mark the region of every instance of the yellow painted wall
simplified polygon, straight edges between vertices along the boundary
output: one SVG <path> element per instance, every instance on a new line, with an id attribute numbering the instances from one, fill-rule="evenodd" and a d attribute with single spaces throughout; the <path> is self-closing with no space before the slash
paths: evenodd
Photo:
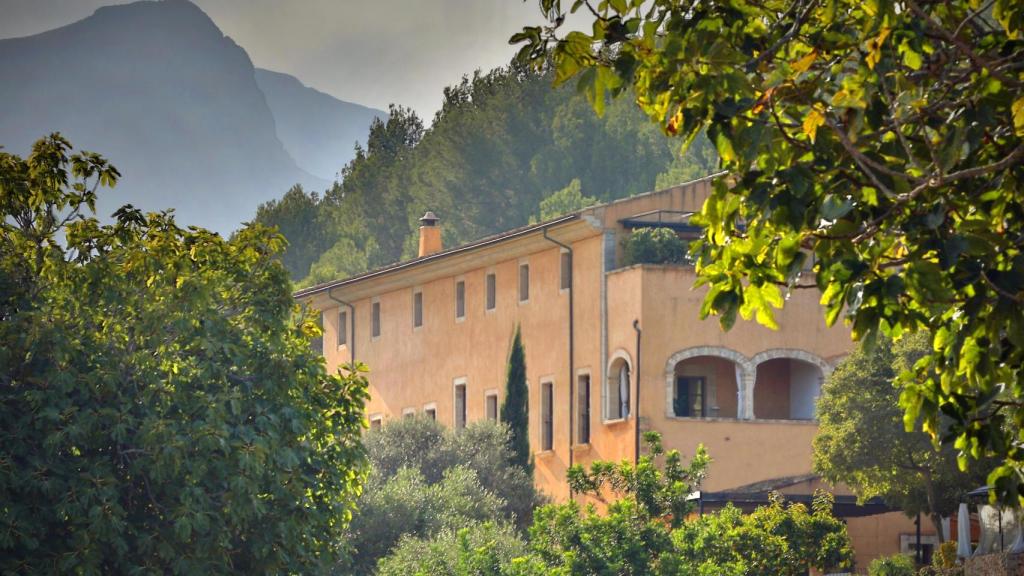
<path id="1" fill-rule="evenodd" d="M 779 420 L 750 421 L 738 419 L 735 374 L 730 361 L 712 356 L 694 360 L 714 369 L 721 419 L 690 419 L 670 417 L 671 387 L 677 367 L 668 363 L 675 353 L 700 346 L 726 349 L 749 362 L 767 351 L 795 348 L 831 363 L 848 353 L 852 345 L 846 327 L 825 328 L 816 291 L 796 291 L 777 315 L 781 328 L 776 332 L 741 319 L 729 333 L 720 329 L 717 318 L 698 319 L 704 290 L 693 290 L 694 270 L 677 266 L 637 266 L 605 272 L 606 251 L 619 252 L 621 236 L 609 242 L 603 234 L 621 231 L 620 218 L 653 209 L 698 210 L 708 188 L 704 182 L 598 207 L 583 214 L 591 229 L 578 222 L 571 245 L 574 251 L 575 346 L 573 380 L 585 372 L 591 378 L 591 438 L 588 445 L 574 448 L 570 457 L 577 463 L 634 458 L 637 404 L 637 320 L 642 331 L 639 381 L 641 429 L 660 431 L 667 446 L 690 456 L 698 443 L 706 444 L 713 461 L 704 490 L 718 491 L 780 477 L 806 474 L 811 471 L 811 442 L 817 428 L 815 422 Z M 417 266 L 441 272 L 417 285 L 415 271 L 397 271 L 387 278 L 362 280 L 356 288 L 340 287 L 334 297 L 354 293 L 357 359 L 371 367 L 368 413 L 388 419 L 401 417 L 404 410 L 436 405 L 438 421 L 450 426 L 454 423 L 454 381 L 465 379 L 468 422 L 485 418 L 485 394 L 496 391 L 502 400 L 507 359 L 516 324 L 522 328 L 530 390 L 530 442 L 535 454 L 536 485 L 558 501 L 569 497 L 564 475 L 570 460 L 569 419 L 568 291 L 559 289 L 561 248 L 543 240 L 538 232 L 488 247 L 487 265 L 465 265 L 458 275 L 444 275 L 445 258 Z M 755 415 L 760 418 L 786 418 L 790 399 L 779 394 L 787 370 L 785 362 L 768 362 L 760 372 L 754 389 Z M 627 361 L 632 372 L 631 415 L 623 420 L 607 421 L 605 409 L 609 366 L 614 359 Z M 337 305 L 322 293 L 315 300 L 325 312 L 324 353 L 330 368 L 349 360 L 349 346 L 337 347 Z M 858 520 L 850 528 L 860 555 L 895 552 L 887 535 Z M 540 389 L 547 380 L 555 386 L 553 450 L 541 453 Z M 523 261 L 530 265 L 530 297 L 527 303 L 518 302 L 518 266 Z M 497 279 L 497 309 L 485 312 L 485 276 L 494 271 Z M 466 318 L 455 319 L 455 282 L 466 283 Z M 371 302 L 381 303 L 382 332 L 379 339 L 370 339 Z M 413 328 L 413 292 L 423 292 L 423 327 Z"/>

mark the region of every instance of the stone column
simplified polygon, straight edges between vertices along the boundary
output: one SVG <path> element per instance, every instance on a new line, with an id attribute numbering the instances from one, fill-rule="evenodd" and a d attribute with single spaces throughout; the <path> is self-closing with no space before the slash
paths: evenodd
<path id="1" fill-rule="evenodd" d="M 756 367 L 752 366 L 737 364 L 737 375 L 739 376 L 738 389 L 739 398 L 737 412 L 738 418 L 745 420 L 754 420 L 754 391 L 756 375 Z"/>

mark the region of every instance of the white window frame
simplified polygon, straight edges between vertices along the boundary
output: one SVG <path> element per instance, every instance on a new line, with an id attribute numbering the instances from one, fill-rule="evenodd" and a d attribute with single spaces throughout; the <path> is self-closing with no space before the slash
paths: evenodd
<path id="1" fill-rule="evenodd" d="M 592 438 L 594 430 L 593 423 L 593 410 L 592 412 L 594 384 L 591 370 L 588 366 L 577 370 L 574 392 L 575 398 L 573 399 L 575 420 L 574 425 L 574 445 L 579 446 L 589 445 Z M 583 421 L 580 417 L 580 388 L 579 384 L 582 377 L 586 377 L 589 384 L 588 413 L 588 438 L 586 442 L 580 442 Z"/>
<path id="2" fill-rule="evenodd" d="M 495 398 L 495 416 L 493 420 L 496 422 L 501 422 L 500 409 L 499 393 L 497 389 L 492 388 L 484 391 L 484 417 L 489 419 L 487 414 L 488 402 L 491 397 Z"/>
<path id="3" fill-rule="evenodd" d="M 369 426 L 369 430 L 374 430 L 374 423 L 378 423 L 382 429 L 384 422 L 384 415 L 378 412 L 378 413 L 369 414 L 368 418 Z"/>
<path id="4" fill-rule="evenodd" d="M 434 417 L 433 415 L 433 420 L 437 421 L 437 406 L 435 402 L 431 402 L 423 405 L 422 411 L 425 417 L 429 417 L 428 414 L 429 412 L 433 411 Z"/>
<path id="5" fill-rule="evenodd" d="M 545 454 L 554 452 L 554 438 L 555 434 L 554 417 L 554 399 L 555 382 L 553 378 L 545 378 L 540 380 L 539 392 L 540 396 L 538 403 L 539 408 L 538 413 L 539 414 L 538 421 L 539 428 L 538 440 L 539 454 Z M 549 407 L 551 415 L 551 447 L 544 447 L 544 429 L 545 425 L 544 418 L 544 394 L 546 386 L 550 386 L 551 392 L 551 401 Z"/>
<path id="6" fill-rule="evenodd" d="M 340 350 L 347 347 L 349 336 L 348 332 L 349 312 L 351 311 L 339 306 L 336 316 L 338 320 L 337 327 L 338 332 L 335 339 L 336 343 L 336 348 Z M 341 320 L 344 315 L 344 322 Z"/>
<path id="7" fill-rule="evenodd" d="M 524 305 L 529 304 L 530 300 L 531 287 L 530 276 L 530 265 L 529 260 L 524 258 L 519 260 L 518 264 L 516 277 L 517 293 L 517 297 L 519 305 Z M 525 266 L 526 270 L 526 299 L 523 298 L 523 292 L 522 271 Z"/>
<path id="8" fill-rule="evenodd" d="M 419 332 L 423 327 L 425 323 L 425 306 L 423 300 L 423 291 L 421 287 L 417 286 L 412 289 L 412 326 L 413 332 Z M 419 312 L 419 325 L 416 324 L 417 309 L 416 311 L 417 294 L 419 298 L 420 307 Z"/>
<path id="9" fill-rule="evenodd" d="M 453 289 L 454 305 L 454 317 L 456 323 L 460 323 L 465 322 L 468 305 L 468 295 L 465 278 L 464 276 L 459 276 L 454 279 Z M 458 289 L 460 282 L 463 288 L 462 291 L 463 300 L 462 305 L 462 316 L 459 315 L 458 298 Z"/>
<path id="10" fill-rule="evenodd" d="M 382 335 L 383 313 L 382 305 L 380 301 L 380 297 L 376 296 L 371 298 L 370 315 L 370 337 L 371 342 L 379 341 Z M 375 307 L 377 311 L 375 323 L 374 312 Z M 376 336 L 374 333 L 376 328 Z"/>
<path id="11" fill-rule="evenodd" d="M 463 429 L 468 426 L 468 402 L 469 398 L 468 389 L 468 381 L 466 377 L 460 377 L 453 380 L 452 396 L 453 402 L 453 414 L 452 427 L 456 430 Z M 461 385 L 464 389 L 464 401 L 463 405 L 464 417 L 463 427 L 459 428 L 458 399 L 458 389 Z"/>
<path id="12" fill-rule="evenodd" d="M 484 292 L 485 290 L 484 305 L 485 314 L 492 314 L 496 312 L 497 308 L 498 298 L 497 275 L 495 268 L 489 268 L 485 273 Z M 493 277 L 494 285 L 494 291 L 493 306 L 488 308 L 489 300 L 489 280 Z"/>
<path id="13" fill-rule="evenodd" d="M 636 378 L 631 359 L 629 353 L 622 349 L 617 349 L 609 359 L 607 367 L 607 377 L 601 386 L 602 402 L 602 419 L 605 424 L 610 424 L 627 421 L 633 414 L 635 410 L 633 399 L 633 390 Z M 623 361 L 628 368 L 630 379 L 628 387 L 630 396 L 629 401 L 629 413 L 624 416 L 612 416 L 612 392 L 611 388 L 613 379 L 617 387 L 619 380 L 619 371 L 614 369 L 618 360 Z M 591 378 L 591 392 L 593 395 L 593 378 Z"/>

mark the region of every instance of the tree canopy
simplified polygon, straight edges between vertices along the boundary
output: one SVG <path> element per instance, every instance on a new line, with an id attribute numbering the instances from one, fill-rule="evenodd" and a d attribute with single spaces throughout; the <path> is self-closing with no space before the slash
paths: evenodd
<path id="1" fill-rule="evenodd" d="M 756 2 L 741 0 L 541 0 L 545 26 L 527 27 L 510 40 L 524 43 L 519 55 L 543 67 L 550 62 L 556 83 L 575 79 L 598 113 L 608 110 L 608 95 L 631 92 L 637 105 L 666 133 L 689 140 L 706 130 L 730 176 L 719 180 L 697 219 L 705 233 L 697 247 L 699 283 L 708 287 L 702 315 L 717 314 L 727 329 L 739 315 L 772 326 L 789 290 L 818 288 L 829 324 L 845 316 L 858 340 L 928 329 L 933 334 L 932 351 L 916 365 L 901 398 L 907 427 L 919 422 L 937 441 L 955 442 L 963 467 L 971 459 L 994 453 L 1002 461 L 988 479 L 1004 499 L 1017 503 L 1024 497 L 1024 371 L 1024 197 L 1021 193 L 1024 170 L 1024 4 L 1011 0 L 895 1 L 811 0 Z M 559 29 L 568 12 L 583 12 L 594 25 L 562 35 Z M 940 431 L 940 413 L 950 416 L 953 425 Z M 804 272 L 806 259 L 813 258 L 812 273 Z"/>
<path id="2" fill-rule="evenodd" d="M 682 157 L 677 146 L 626 101 L 611 105 L 605 118 L 595 118 L 583 96 L 567 88 L 552 89 L 550 74 L 515 64 L 485 73 L 477 72 L 445 90 L 443 105 L 428 128 L 410 109 L 392 106 L 389 117 L 372 124 L 366 147 L 357 149 L 355 158 L 341 171 L 341 180 L 321 195 L 306 193 L 301 203 L 293 190 L 280 200 L 261 206 L 256 221 L 279 227 L 290 243 L 282 257 L 295 279 L 304 285 L 335 279 L 416 255 L 418 219 L 429 209 L 441 217 L 445 245 L 452 246 L 526 224 L 532 218 L 647 191 L 659 181 L 667 186 L 680 183 L 671 179 L 707 175 L 716 160 L 711 144 Z M 575 197 L 574 179 L 579 180 L 580 198 Z M 540 203 L 561 191 L 543 207 Z"/>
<path id="3" fill-rule="evenodd" d="M 969 474 L 958 469 L 955 449 L 949 444 L 934 451 L 929 436 L 921 431 L 907 432 L 903 425 L 903 413 L 899 406 L 900 386 L 894 385 L 897 376 L 930 351 L 928 334 L 921 332 L 894 343 L 884 339 L 870 347 L 862 345 L 841 363 L 825 383 L 817 407 L 819 430 L 814 442 L 814 468 L 828 481 L 849 485 L 861 500 L 880 496 L 890 505 L 901 509 L 909 515 L 923 513 L 932 520 L 941 541 L 942 535 L 941 518 L 954 515 L 964 494 L 984 484 L 986 471 L 982 466 L 975 466 Z"/>
<path id="4" fill-rule="evenodd" d="M 310 339 L 319 333 L 315 323 L 292 299 L 286 271 L 273 257 L 284 241 L 264 226 L 246 227 L 228 241 L 203 229 L 179 229 L 169 213 L 144 215 L 128 206 L 117 211 L 113 224 L 101 225 L 91 214 L 99 187 L 115 185 L 120 173 L 96 153 L 72 153 L 67 139 L 55 134 L 36 142 L 28 159 L 0 152 L 0 573 L 322 573 L 332 566 L 366 467 L 360 442 L 367 383 L 355 365 L 344 375 L 327 373 L 322 357 L 310 350 Z"/>

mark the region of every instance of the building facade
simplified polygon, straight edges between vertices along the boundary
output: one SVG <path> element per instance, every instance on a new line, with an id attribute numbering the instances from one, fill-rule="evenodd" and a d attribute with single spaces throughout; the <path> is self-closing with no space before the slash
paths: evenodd
<path id="1" fill-rule="evenodd" d="M 714 460 L 702 489 L 710 506 L 724 495 L 754 505 L 775 489 L 794 499 L 808 498 L 821 483 L 811 474 L 815 402 L 824 378 L 853 346 L 846 327 L 826 327 L 816 291 L 797 289 L 777 316 L 779 331 L 742 321 L 726 333 L 715 318 L 699 319 L 704 290 L 694 289 L 695 271 L 686 265 L 625 264 L 622 243 L 633 228 L 666 227 L 684 237 L 697 233 L 687 222 L 709 193 L 711 177 L 672 188 L 624 199 L 442 251 L 437 218 L 428 213 L 421 230 L 420 257 L 368 273 L 299 291 L 296 298 L 324 312 L 323 352 L 330 370 L 356 359 L 370 366 L 370 399 L 366 408 L 372 427 L 394 418 L 423 414 L 457 428 L 475 420 L 498 417 L 511 341 L 519 328 L 525 348 L 529 396 L 530 441 L 538 487 L 558 501 L 570 498 L 565 471 L 574 463 L 635 458 L 643 431 L 658 430 L 666 447 L 690 456 L 701 442 Z M 901 514 L 855 506 L 847 492 L 838 489 L 862 569 L 870 558 L 899 551 L 901 537 L 914 532 L 914 525 Z"/>

